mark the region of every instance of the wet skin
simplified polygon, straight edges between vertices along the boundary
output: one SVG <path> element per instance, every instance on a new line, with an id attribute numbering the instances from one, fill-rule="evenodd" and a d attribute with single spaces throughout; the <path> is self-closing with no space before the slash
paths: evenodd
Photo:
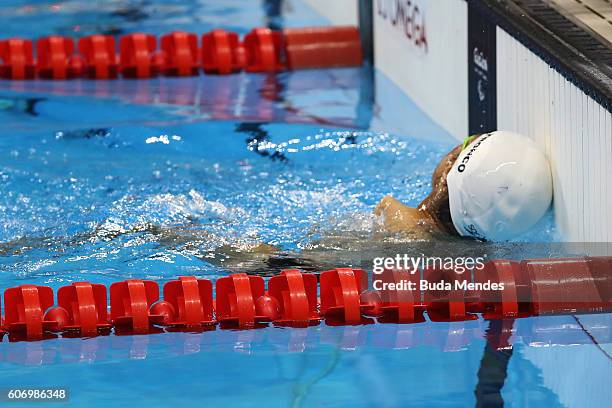
<path id="1" fill-rule="evenodd" d="M 407 206 L 389 195 L 384 197 L 374 210 L 374 214 L 380 218 L 384 227 L 387 232 L 407 235 L 419 239 L 430 239 L 438 235 L 457 235 L 450 219 L 450 211 L 448 201 L 448 191 L 446 177 L 462 149 L 461 145 L 451 150 L 439 163 L 432 176 L 432 191 L 416 208 Z"/>

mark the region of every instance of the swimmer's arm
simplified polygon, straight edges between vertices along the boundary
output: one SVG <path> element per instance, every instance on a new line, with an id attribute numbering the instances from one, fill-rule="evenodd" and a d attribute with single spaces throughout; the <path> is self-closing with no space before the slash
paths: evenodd
<path id="1" fill-rule="evenodd" d="M 385 230 L 392 233 L 421 231 L 426 234 L 428 228 L 423 228 L 432 223 L 424 212 L 412 207 L 407 206 L 397 200 L 388 194 L 380 202 L 374 210 L 375 215 L 381 218 Z"/>

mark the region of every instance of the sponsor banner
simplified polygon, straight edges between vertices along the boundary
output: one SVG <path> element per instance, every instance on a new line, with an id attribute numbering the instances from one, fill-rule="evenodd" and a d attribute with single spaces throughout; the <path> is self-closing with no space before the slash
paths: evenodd
<path id="1" fill-rule="evenodd" d="M 468 132 L 468 113 L 467 108 L 468 96 L 466 55 L 467 51 L 467 3 L 463 1 L 415 0 L 373 0 L 375 66 L 404 92 L 411 97 L 420 108 L 449 134 L 458 139 L 463 139 Z"/>
<path id="2" fill-rule="evenodd" d="M 374 77 L 374 87 L 376 98 L 376 103 L 370 124 L 371 130 L 390 133 L 448 145 L 457 144 L 457 140 L 452 136 L 435 120 L 424 112 L 420 106 L 402 90 L 387 75 L 376 69 Z"/>
<path id="3" fill-rule="evenodd" d="M 349 25 L 358 26 L 358 0 L 305 0 L 303 1 L 325 18 L 335 25 Z"/>

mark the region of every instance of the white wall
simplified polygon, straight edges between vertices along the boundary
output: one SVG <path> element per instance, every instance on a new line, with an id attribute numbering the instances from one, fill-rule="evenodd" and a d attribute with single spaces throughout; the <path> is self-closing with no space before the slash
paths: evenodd
<path id="1" fill-rule="evenodd" d="M 383 132 L 444 144 L 450 146 L 457 143 L 455 138 L 422 110 L 414 101 L 385 75 L 379 71 L 375 71 L 376 109 L 370 123 L 370 130 Z"/>
<path id="2" fill-rule="evenodd" d="M 567 241 L 586 242 L 612 242 L 612 114 L 563 77 L 556 71 L 499 27 L 497 33 L 497 84 L 498 128 L 516 131 L 530 136 L 545 150 L 551 161 L 554 185 L 554 205 L 557 224 Z"/>
<path id="3" fill-rule="evenodd" d="M 334 25 L 358 25 L 358 0 L 302 0 L 312 7 L 318 13 L 329 20 Z"/>
<path id="4" fill-rule="evenodd" d="M 374 42 L 375 66 L 404 92 L 415 101 L 418 106 L 444 129 L 456 138 L 462 140 L 468 132 L 467 37 L 467 5 L 466 1 L 448 0 L 414 0 L 410 3 L 413 7 L 405 9 L 405 15 L 410 17 L 411 23 L 407 25 L 409 32 L 413 33 L 414 24 L 423 26 L 427 41 L 427 47 L 417 44 L 414 35 L 411 40 L 405 33 L 406 26 L 401 22 L 392 23 L 397 20 L 396 3 L 406 4 L 410 2 L 397 2 L 393 0 L 374 0 Z"/>

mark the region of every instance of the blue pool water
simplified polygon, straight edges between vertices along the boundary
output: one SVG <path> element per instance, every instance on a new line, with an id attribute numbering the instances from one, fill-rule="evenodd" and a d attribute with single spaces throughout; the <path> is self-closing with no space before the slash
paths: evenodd
<path id="1" fill-rule="evenodd" d="M 418 134 L 386 134 L 372 124 L 383 123 L 385 114 L 373 102 L 368 69 L 333 69 L 280 74 L 100 82 L 0 82 L 0 289 L 31 282 L 57 287 L 83 280 L 108 284 L 131 277 L 153 279 L 161 283 L 181 275 L 195 275 L 213 280 L 230 272 L 247 271 L 268 276 L 291 264 L 312 270 L 366 261 L 362 249 L 389 250 L 390 243 L 408 247 L 414 243 L 380 234 L 371 210 L 386 193 L 414 206 L 429 192 L 431 170 L 455 142 L 443 133 L 433 141 L 423 141 Z M 352 327 L 317 326 L 306 329 L 269 328 L 247 331 L 218 330 L 204 333 L 166 333 L 148 336 L 105 336 L 88 339 L 56 339 L 37 342 L 0 342 L 0 387 L 68 387 L 73 406 L 196 406 L 218 404 L 230 406 L 405 406 L 409 405 L 474 406 L 503 401 L 509 406 L 605 406 L 612 396 L 608 383 L 612 370 L 610 339 L 611 314 L 523 319 L 503 328 L 483 321 Z M 159 33 L 181 28 L 201 33 L 218 26 L 243 33 L 267 20 L 258 1 L 124 2 L 4 2 L 0 7 L 3 36 L 19 35 L 30 37 L 53 33 L 78 36 L 98 32 L 122 33 L 141 30 Z M 289 25 L 323 24 L 322 19 L 297 0 L 278 22 Z M 557 239 L 550 215 L 519 241 L 546 242 Z M 437 132 L 435 125 L 408 103 L 409 130 Z M 274 255 L 252 253 L 261 242 L 279 248 Z M 519 257 L 526 254 L 510 244 L 503 253 Z"/>

